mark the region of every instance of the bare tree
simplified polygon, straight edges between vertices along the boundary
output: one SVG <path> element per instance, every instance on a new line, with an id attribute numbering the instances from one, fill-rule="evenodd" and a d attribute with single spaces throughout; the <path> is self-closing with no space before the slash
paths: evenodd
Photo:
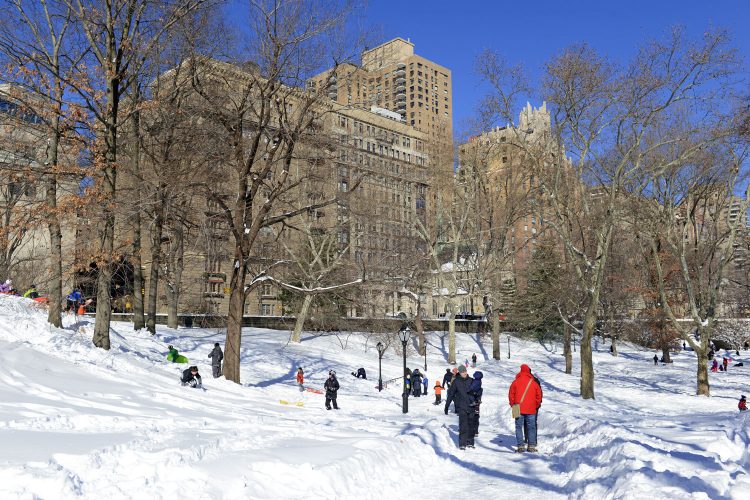
<path id="1" fill-rule="evenodd" d="M 330 63 L 341 47 L 336 45 L 347 10 L 345 5 L 297 1 L 269 1 L 248 1 L 251 32 L 249 59 L 256 61 L 243 67 L 202 59 L 191 60 L 192 86 L 206 128 L 210 128 L 214 138 L 214 161 L 223 169 L 219 183 L 198 183 L 211 203 L 215 204 L 231 234 L 234 250 L 231 278 L 224 373 L 227 379 L 240 383 L 241 327 L 247 293 L 263 281 L 248 278 L 254 246 L 263 229 L 333 203 L 345 193 L 309 200 L 306 205 L 290 212 L 274 212 L 284 197 L 300 196 L 299 188 L 304 178 L 315 172 L 317 154 L 313 146 L 323 129 L 322 117 L 328 110 L 323 104 L 331 82 L 303 91 L 306 80 L 324 65 Z"/>
<path id="2" fill-rule="evenodd" d="M 540 140 L 534 129 L 518 130 L 518 143 L 527 145 L 527 154 L 533 158 L 544 189 L 549 195 L 551 216 L 549 222 L 561 238 L 572 267 L 587 297 L 581 333 L 581 396 L 585 399 L 594 398 L 594 377 L 591 344 L 599 316 L 600 298 L 606 275 L 605 271 L 617 220 L 621 212 L 623 195 L 649 182 L 647 173 L 663 170 L 667 165 L 651 163 L 652 154 L 679 139 L 673 135 L 660 135 L 662 125 L 673 110 L 688 104 L 705 103 L 707 98 L 713 98 L 715 84 L 725 77 L 734 62 L 732 53 L 726 49 L 726 36 L 722 33 L 707 33 L 701 42 L 690 44 L 678 28 L 664 41 L 645 44 L 630 63 L 622 67 L 611 63 L 585 45 L 569 47 L 547 64 L 543 87 L 544 94 L 553 111 L 552 134 Z M 498 116 L 512 117 L 508 107 L 520 91 L 511 71 L 502 71 L 503 64 L 497 63 L 499 77 L 490 81 L 494 91 L 495 110 Z M 585 235 L 574 233 L 575 221 L 580 217 L 596 222 Z M 602 217 L 592 217 L 596 210 Z"/>
<path id="3" fill-rule="evenodd" d="M 115 197 L 119 148 L 119 129 L 127 120 L 121 109 L 123 97 L 137 80 L 149 56 L 158 44 L 163 42 L 178 21 L 204 4 L 205 0 L 160 1 L 146 0 L 62 0 L 69 11 L 77 33 L 85 47 L 88 56 L 83 67 L 86 71 L 85 77 L 74 81 L 66 79 L 65 83 L 75 90 L 92 120 L 92 132 L 96 139 L 93 149 L 96 187 L 100 196 L 107 201 L 101 204 L 101 224 L 99 238 L 96 321 L 92 342 L 103 349 L 110 349 L 109 333 L 111 313 L 110 289 L 114 257 L 115 229 L 115 208 L 112 203 Z"/>
<path id="4" fill-rule="evenodd" d="M 12 0 L 0 11 L 7 19 L 17 21 L 0 24 L 0 51 L 16 69 L 8 78 L 22 92 L 14 98 L 21 101 L 39 119 L 37 124 L 43 131 L 39 139 L 47 144 L 43 158 L 37 158 L 39 164 L 36 168 L 45 187 L 45 201 L 43 209 L 50 240 L 50 276 L 46 286 L 49 300 L 48 321 L 55 326 L 61 326 L 62 296 L 62 239 L 61 220 L 67 210 L 66 205 L 60 206 L 59 180 L 66 177 L 75 179 L 79 174 L 75 165 L 70 164 L 75 155 L 71 150 L 73 128 L 76 118 L 75 106 L 69 104 L 69 87 L 65 82 L 73 79 L 84 53 L 76 47 L 71 39 L 72 19 L 70 10 L 62 2 L 42 0 L 38 1 Z"/>

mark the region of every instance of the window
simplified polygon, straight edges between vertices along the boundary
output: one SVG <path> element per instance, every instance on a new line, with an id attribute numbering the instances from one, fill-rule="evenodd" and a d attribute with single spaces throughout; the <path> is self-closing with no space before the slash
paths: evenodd
<path id="1" fill-rule="evenodd" d="M 272 315 L 273 313 L 273 305 L 271 304 L 261 304 L 260 307 L 260 314 L 265 316 Z"/>
<path id="2" fill-rule="evenodd" d="M 263 284 L 262 287 L 262 295 L 267 296 L 273 295 L 272 290 L 272 286 L 269 284 Z"/>

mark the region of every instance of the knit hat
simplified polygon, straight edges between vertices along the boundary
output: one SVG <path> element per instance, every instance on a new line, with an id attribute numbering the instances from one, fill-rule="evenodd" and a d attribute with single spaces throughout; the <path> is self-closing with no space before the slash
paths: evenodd
<path id="1" fill-rule="evenodd" d="M 458 373 L 465 373 L 467 371 L 465 366 L 463 365 L 459 365 L 458 368 Z"/>
<path id="2" fill-rule="evenodd" d="M 220 347 L 220 345 L 217 341 L 217 343 L 215 343 L 215 347 Z"/>

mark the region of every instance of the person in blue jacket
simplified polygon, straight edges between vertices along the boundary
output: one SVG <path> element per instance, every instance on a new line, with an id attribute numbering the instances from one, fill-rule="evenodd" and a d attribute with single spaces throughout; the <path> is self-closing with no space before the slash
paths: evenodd
<path id="1" fill-rule="evenodd" d="M 66 298 L 67 303 L 66 308 L 67 311 L 71 311 L 75 314 L 77 310 L 79 304 L 83 298 L 81 293 L 78 289 L 74 289 Z"/>
<path id="2" fill-rule="evenodd" d="M 425 374 L 422 379 L 423 391 L 423 395 L 425 395 L 425 397 L 428 393 L 428 379 L 426 375 L 427 374 Z"/>
<path id="3" fill-rule="evenodd" d="M 481 399 L 483 390 L 482 387 L 482 381 L 483 375 L 481 371 L 475 371 L 473 374 L 473 380 L 469 388 L 470 407 L 472 408 L 469 418 L 470 434 L 472 443 L 474 438 L 478 433 Z"/>

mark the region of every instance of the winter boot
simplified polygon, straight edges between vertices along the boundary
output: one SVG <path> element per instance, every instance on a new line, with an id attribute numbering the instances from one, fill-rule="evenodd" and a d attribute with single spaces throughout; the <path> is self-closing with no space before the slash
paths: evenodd
<path id="1" fill-rule="evenodd" d="M 536 446 L 529 445 L 527 451 L 532 453 L 536 453 L 537 451 L 537 450 Z"/>
<path id="2" fill-rule="evenodd" d="M 526 447 L 522 445 L 523 446 L 518 446 L 516 450 L 514 451 L 517 453 L 522 453 L 526 451 Z"/>

